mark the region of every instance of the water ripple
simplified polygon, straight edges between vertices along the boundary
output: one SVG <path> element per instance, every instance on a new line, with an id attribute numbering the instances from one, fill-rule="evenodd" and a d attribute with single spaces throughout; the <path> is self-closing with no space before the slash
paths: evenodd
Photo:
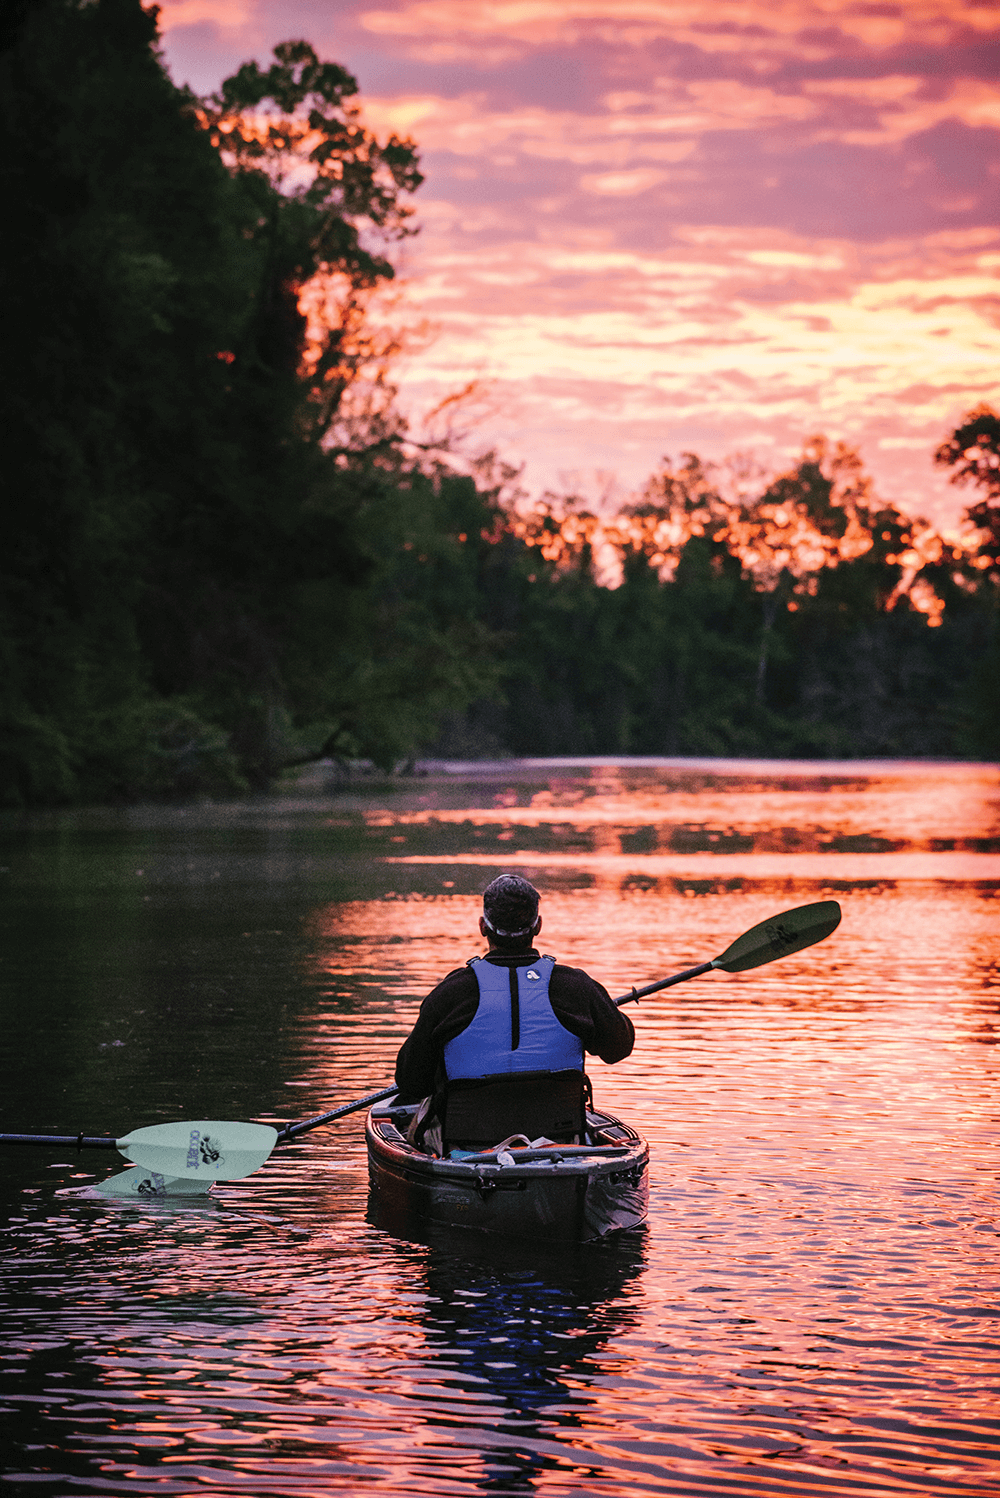
<path id="1" fill-rule="evenodd" d="M 839 898 L 844 922 L 832 940 L 768 968 L 676 986 L 633 1008 L 639 1038 L 634 1056 L 617 1068 L 592 1065 L 599 1101 L 641 1126 L 652 1146 L 650 1219 L 643 1230 L 560 1253 L 431 1230 L 411 1240 L 385 1233 L 368 1214 L 366 1159 L 358 1116 L 278 1150 L 258 1174 L 199 1199 L 148 1204 L 87 1196 L 110 1162 L 65 1151 L 7 1152 L 0 1164 L 9 1213 L 0 1244 L 5 1351 L 0 1380 L 10 1490 L 110 1495 L 545 1494 L 616 1498 L 622 1493 L 809 1498 L 995 1494 L 1000 1444 L 996 1383 L 1000 1303 L 996 1177 L 998 805 L 996 772 L 986 767 L 511 766 L 477 779 L 433 776 L 392 797 L 299 798 L 193 813 L 70 814 L 56 837 L 50 817 L 12 837 L 6 980 L 11 992 L 7 1127 L 114 1129 L 180 1116 L 302 1118 L 384 1084 L 424 991 L 470 955 L 486 865 L 523 867 L 543 888 L 546 948 L 594 972 L 616 992 L 705 960 L 762 917 L 810 899 Z"/>

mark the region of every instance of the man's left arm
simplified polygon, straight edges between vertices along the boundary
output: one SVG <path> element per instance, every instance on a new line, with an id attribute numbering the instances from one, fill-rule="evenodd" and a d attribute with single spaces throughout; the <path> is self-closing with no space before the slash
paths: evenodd
<path id="1" fill-rule="evenodd" d="M 613 1064 L 627 1057 L 633 1049 L 636 1034 L 631 1020 L 616 1006 L 605 988 L 581 969 L 566 968 L 559 965 L 553 971 L 550 992 L 554 1010 L 562 1023 L 581 1039 L 587 1053 L 596 1055 L 607 1064 Z"/>

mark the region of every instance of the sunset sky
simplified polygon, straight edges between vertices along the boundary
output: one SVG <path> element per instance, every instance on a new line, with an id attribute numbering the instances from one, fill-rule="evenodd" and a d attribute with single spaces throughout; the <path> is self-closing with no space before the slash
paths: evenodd
<path id="1" fill-rule="evenodd" d="M 422 230 L 400 257 L 405 287 L 394 317 L 430 330 L 400 368 L 405 406 L 424 410 L 474 377 L 488 385 L 473 443 L 523 465 L 527 489 L 575 487 L 591 501 L 615 478 L 619 498 L 643 481 L 662 457 L 692 450 L 710 458 L 751 449 L 763 465 L 779 469 L 816 430 L 858 445 L 883 497 L 948 524 L 974 496 L 951 488 L 930 462 L 933 449 L 972 404 L 1000 400 L 997 354 L 1000 319 L 1000 3 L 996 0 L 770 0 L 162 0 L 165 57 L 175 80 L 206 93 L 250 56 L 264 64 L 277 41 L 301 37 L 357 75 L 368 125 L 414 136 L 427 180 L 415 199 Z"/>

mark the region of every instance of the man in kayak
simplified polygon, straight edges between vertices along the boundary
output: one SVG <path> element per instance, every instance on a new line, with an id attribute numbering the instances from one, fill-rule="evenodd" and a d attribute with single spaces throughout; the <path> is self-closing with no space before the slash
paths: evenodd
<path id="1" fill-rule="evenodd" d="M 442 1116 L 462 1090 L 477 1087 L 477 1095 L 462 1102 L 465 1115 L 473 1104 L 483 1116 L 509 1121 L 521 1107 L 527 1127 L 543 1118 L 551 1127 L 540 1131 L 551 1135 L 557 1096 L 582 1098 L 584 1052 L 613 1064 L 630 1055 L 635 1040 L 632 1021 L 615 1006 L 606 990 L 581 969 L 570 968 L 540 955 L 533 944 L 542 927 L 537 889 L 518 875 L 500 875 L 484 891 L 480 931 L 489 944 L 488 953 L 449 973 L 425 998 L 412 1031 L 398 1053 L 396 1069 L 399 1102 L 424 1101 L 411 1135 L 440 1153 Z M 468 1120 L 455 1128 L 468 1133 Z"/>

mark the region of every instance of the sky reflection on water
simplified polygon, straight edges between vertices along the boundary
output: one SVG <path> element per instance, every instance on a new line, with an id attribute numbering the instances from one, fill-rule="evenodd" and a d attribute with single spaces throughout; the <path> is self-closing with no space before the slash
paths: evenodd
<path id="1" fill-rule="evenodd" d="M 511 764 L 478 776 L 432 775 L 401 790 L 329 795 L 321 784 L 258 804 L 10 818 L 4 826 L 7 1091 L 3 1127 L 104 1130 L 187 1116 L 304 1117 L 381 1085 L 425 989 L 472 953 L 479 891 L 497 866 L 522 867 L 543 889 L 543 948 L 590 970 L 616 993 L 709 958 L 764 915 L 815 899 L 840 899 L 844 923 L 827 943 L 743 976 L 709 975 L 641 1002 L 635 1055 L 618 1067 L 591 1066 L 599 1101 L 641 1127 L 652 1144 L 650 1221 L 642 1231 L 560 1254 L 431 1232 L 413 1241 L 389 1234 L 370 1211 L 360 1119 L 315 1134 L 198 1204 L 148 1206 L 89 1200 L 79 1189 L 111 1171 L 105 1158 L 7 1150 L 0 1163 L 10 1219 L 3 1238 L 5 1475 L 11 1491 L 117 1494 L 524 1493 L 994 1494 L 998 1469 L 996 1115 L 1000 799 L 996 769 L 971 766 L 526 766 Z"/>

